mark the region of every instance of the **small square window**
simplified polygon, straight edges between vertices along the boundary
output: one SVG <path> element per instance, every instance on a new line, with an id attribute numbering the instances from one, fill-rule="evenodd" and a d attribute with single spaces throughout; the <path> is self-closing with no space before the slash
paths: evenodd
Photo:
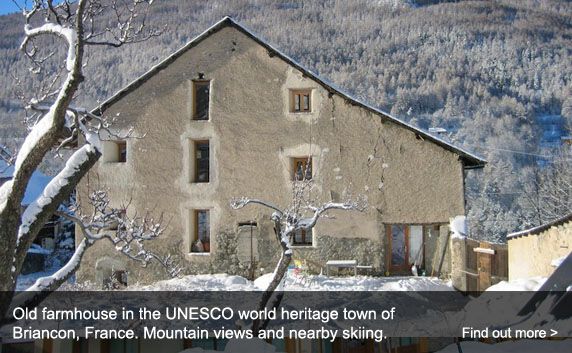
<path id="1" fill-rule="evenodd" d="M 210 253 L 210 221 L 209 210 L 194 210 L 194 227 L 192 235 L 191 244 L 191 253 Z"/>
<path id="2" fill-rule="evenodd" d="M 116 163 L 125 163 L 127 160 L 127 145 L 126 141 L 122 140 L 117 140 L 115 141 L 104 141 L 104 147 L 103 156 L 105 162 Z"/>
<path id="3" fill-rule="evenodd" d="M 312 229 L 299 229 L 294 233 L 293 240 L 293 245 L 311 246 L 313 244 Z"/>
<path id="4" fill-rule="evenodd" d="M 193 96 L 194 102 L 193 107 L 193 120 L 209 120 L 209 111 L 210 81 L 193 81 Z"/>
<path id="5" fill-rule="evenodd" d="M 290 90 L 290 112 L 311 112 L 311 89 L 305 90 Z"/>
<path id="6" fill-rule="evenodd" d="M 292 159 L 292 180 L 296 181 L 307 180 L 312 180 L 312 157 L 297 157 Z"/>

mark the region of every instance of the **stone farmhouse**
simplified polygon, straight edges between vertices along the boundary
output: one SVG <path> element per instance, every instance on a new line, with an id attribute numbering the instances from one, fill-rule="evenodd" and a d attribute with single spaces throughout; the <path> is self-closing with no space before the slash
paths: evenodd
<path id="1" fill-rule="evenodd" d="M 355 260 L 358 264 L 370 266 L 373 274 L 409 273 L 413 262 L 430 275 L 438 264 L 442 272 L 447 272 L 450 261 L 447 252 L 449 218 L 465 214 L 464 181 L 467 170 L 484 167 L 485 161 L 477 156 L 454 146 L 350 96 L 302 66 L 227 16 L 103 103 L 99 108 L 104 115 L 117 117 L 114 127 L 120 132 L 131 128 L 144 138 L 106 141 L 102 158 L 83 180 L 78 193 L 80 203 L 90 188 L 106 187 L 117 207 L 131 201 L 128 212 L 163 212 L 168 225 L 162 240 L 152 245 L 159 251 L 180 255 L 186 273 L 232 273 L 255 277 L 274 268 L 279 252 L 268 209 L 254 206 L 233 211 L 229 203 L 233 198 L 245 196 L 270 201 L 284 208 L 290 203 L 294 181 L 304 175 L 313 180 L 312 198 L 322 202 L 342 200 L 348 193 L 367 196 L 368 207 L 365 212 L 331 212 L 333 219 L 323 219 L 310 231 L 297 233 L 294 239 L 294 258 L 304 261 L 310 270 L 318 272 L 331 260 Z M 114 272 L 129 273 L 129 280 L 148 282 L 165 276 L 160 270 L 143 270 L 118 254 L 107 244 L 97 244 L 87 253 L 79 274 L 81 278 L 102 280 Z"/>

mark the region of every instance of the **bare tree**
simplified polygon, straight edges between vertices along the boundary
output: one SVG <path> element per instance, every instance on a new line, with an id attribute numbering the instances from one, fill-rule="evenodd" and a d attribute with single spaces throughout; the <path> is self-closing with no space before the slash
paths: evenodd
<path id="1" fill-rule="evenodd" d="M 232 200 L 230 205 L 234 209 L 240 209 L 250 204 L 263 206 L 273 211 L 271 218 L 274 224 L 274 231 L 281 248 L 281 255 L 273 274 L 271 282 L 262 295 L 257 310 L 261 311 L 266 308 L 275 291 L 283 280 L 292 258 L 292 245 L 295 234 L 299 231 L 310 231 L 317 223 L 320 218 L 327 217 L 327 212 L 331 210 L 353 210 L 362 212 L 367 208 L 367 202 L 364 197 L 359 197 L 354 200 L 349 194 L 344 202 L 327 202 L 317 206 L 317 202 L 309 197 L 313 185 L 312 180 L 305 177 L 312 173 L 307 170 L 303 173 L 302 180 L 295 181 L 292 194 L 292 203 L 287 207 L 283 209 L 267 201 L 243 197 Z M 252 330 L 255 335 L 268 324 L 268 319 L 262 323 L 258 319 L 253 321 Z M 278 293 L 271 307 L 278 307 L 282 297 L 282 293 Z"/>
<path id="2" fill-rule="evenodd" d="M 84 237 L 78 245 L 70 261 L 53 275 L 39 279 L 30 289 L 35 291 L 36 300 L 58 287 L 76 271 L 86 250 L 96 241 L 105 239 L 112 242 L 120 252 L 145 265 L 152 260 L 158 260 L 162 264 L 171 268 L 171 274 L 178 273 L 169 257 L 161 257 L 144 249 L 144 243 L 162 234 L 161 220 L 154 220 L 148 215 L 127 218 L 123 210 L 111 208 L 106 193 L 102 191 L 95 191 L 89 199 L 93 212 L 89 215 L 67 213 L 58 211 L 59 204 L 68 199 L 80 180 L 101 156 L 102 136 L 113 136 L 109 119 L 72 104 L 79 93 L 80 84 L 84 81 L 85 52 L 88 45 L 105 45 L 115 47 L 144 40 L 157 35 L 161 32 L 146 25 L 146 13 L 153 0 L 85 0 L 71 1 L 35 0 L 28 6 L 20 5 L 25 20 L 24 37 L 20 49 L 31 62 L 30 74 L 40 74 L 40 89 L 31 95 L 23 90 L 20 98 L 25 99 L 26 122 L 30 130 L 18 152 L 13 158 L 6 158 L 14 163 L 13 178 L 0 187 L 0 290 L 5 294 L 0 303 L 0 318 L 4 318 L 14 298 L 16 282 L 28 250 L 45 222 L 55 213 L 74 221 Z M 21 205 L 25 191 L 33 173 L 50 151 L 58 150 L 75 143 L 79 144 L 62 169 L 45 188 L 40 196 L 23 211 Z M 114 15 L 114 26 L 98 26 L 98 21 L 106 12 Z M 63 45 L 66 59 L 58 61 L 58 49 L 49 40 Z M 111 233 L 105 230 L 109 223 L 119 224 L 117 232 Z"/>
<path id="3" fill-rule="evenodd" d="M 572 212 L 572 170 L 570 167 L 572 160 L 572 154 L 567 150 L 569 146 L 565 146 L 551 158 L 546 166 L 535 166 L 532 172 L 533 176 L 525 184 L 524 191 L 521 202 L 527 219 L 533 220 L 533 225 L 537 226 L 554 220 L 564 216 Z"/>

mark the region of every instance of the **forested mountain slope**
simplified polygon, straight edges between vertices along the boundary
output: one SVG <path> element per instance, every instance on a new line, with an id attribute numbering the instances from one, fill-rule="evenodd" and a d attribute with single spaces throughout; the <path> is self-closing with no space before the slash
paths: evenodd
<path id="1" fill-rule="evenodd" d="M 232 16 L 281 50 L 320 75 L 360 98 L 422 128 L 441 127 L 449 131 L 444 137 L 484 156 L 490 163 L 484 171 L 470 173 L 468 201 L 471 224 L 475 236 L 502 240 L 505 233 L 547 221 L 557 213 L 572 212 L 570 201 L 554 206 L 555 210 L 546 213 L 540 201 L 545 188 L 560 188 L 562 183 L 548 187 L 546 179 L 554 179 L 556 169 L 569 169 L 571 157 L 555 158 L 556 149 L 540 150 L 538 145 L 543 133 L 538 118 L 551 114 L 564 128 L 572 118 L 572 3 L 564 1 L 543 1 L 521 0 L 449 2 L 430 1 L 364 0 L 273 1 L 269 0 L 196 1 L 155 0 L 148 22 L 158 26 L 167 24 L 168 28 L 163 35 L 143 43 L 116 49 L 96 47 L 90 49 L 82 100 L 89 107 L 111 95 L 225 15 Z M 18 15 L 0 16 L 0 78 L 3 89 L 0 93 L 0 137 L 2 141 L 26 133 L 22 125 L 18 94 L 33 89 L 36 78 L 29 74 L 27 62 L 17 50 L 22 34 L 22 18 Z M 541 169 L 536 159 L 540 157 L 545 163 Z M 535 191 L 536 202 L 530 198 Z M 563 172 L 565 180 L 571 176 Z"/>

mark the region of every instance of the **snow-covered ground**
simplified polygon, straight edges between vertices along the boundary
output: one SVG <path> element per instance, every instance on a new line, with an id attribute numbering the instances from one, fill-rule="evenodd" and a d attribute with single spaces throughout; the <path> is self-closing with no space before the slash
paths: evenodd
<path id="1" fill-rule="evenodd" d="M 535 291 L 539 290 L 542 285 L 546 282 L 547 278 L 545 277 L 530 277 L 530 278 L 511 280 L 513 281 L 502 281 L 488 288 L 487 291 Z"/>
<path id="2" fill-rule="evenodd" d="M 478 342 L 461 342 L 462 353 L 538 353 L 542 352 L 551 353 L 567 353 L 572 352 L 572 342 L 571 338 L 566 340 L 559 341 L 551 340 L 523 340 L 502 342 L 495 344 L 489 344 Z M 437 353 L 460 353 L 456 345 L 452 344 Z"/>
<path id="3" fill-rule="evenodd" d="M 290 272 L 285 279 L 284 284 L 280 289 L 290 291 L 449 291 L 454 290 L 450 282 L 431 277 L 381 277 L 363 276 L 341 277 L 330 277 L 322 275 L 296 275 Z M 160 281 L 154 284 L 145 286 L 129 286 L 130 290 L 180 291 L 190 290 L 203 291 L 239 291 L 266 290 L 273 274 L 264 275 L 254 281 L 249 281 L 243 277 L 224 274 L 215 274 L 213 275 L 190 275 L 175 279 Z"/>
<path id="4" fill-rule="evenodd" d="M 286 278 L 282 289 L 293 291 L 449 291 L 454 290 L 450 281 L 446 281 L 433 277 L 381 277 L 363 276 L 341 277 L 332 277 L 321 275 L 301 275 L 289 274 Z M 268 286 L 273 274 L 267 274 L 255 280 L 254 283 L 259 289 L 264 289 Z"/>
<path id="5" fill-rule="evenodd" d="M 128 290 L 141 291 L 229 291 L 252 290 L 257 290 L 258 288 L 250 281 L 243 277 L 225 274 L 214 274 L 210 275 L 189 275 L 168 280 L 160 281 L 150 285 L 138 285 L 128 286 Z"/>

